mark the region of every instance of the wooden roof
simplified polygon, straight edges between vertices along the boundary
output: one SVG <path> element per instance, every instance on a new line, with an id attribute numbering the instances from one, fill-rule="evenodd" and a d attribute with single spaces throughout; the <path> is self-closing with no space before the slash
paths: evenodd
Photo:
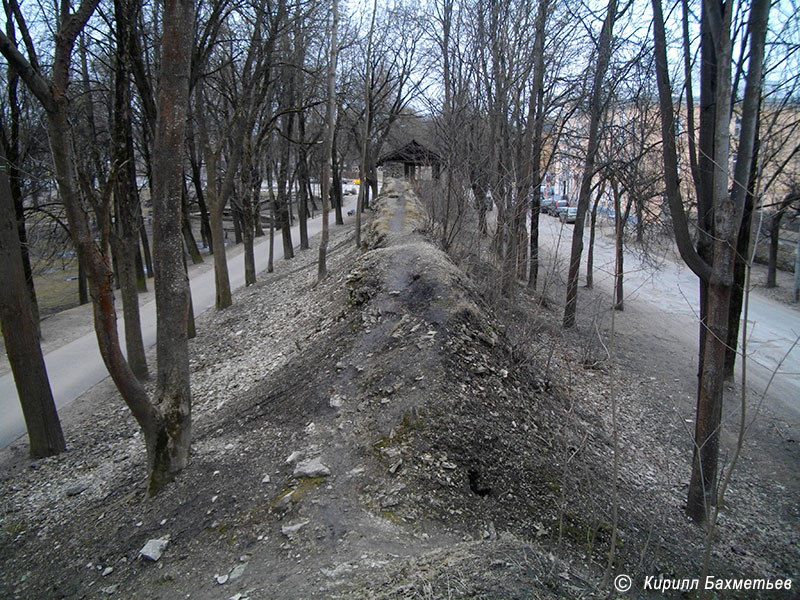
<path id="1" fill-rule="evenodd" d="M 387 153 L 378 159 L 377 166 L 389 163 L 397 162 L 407 164 L 413 164 L 419 166 L 425 166 L 438 164 L 442 161 L 440 156 L 412 139 L 410 143 L 400 149 Z"/>

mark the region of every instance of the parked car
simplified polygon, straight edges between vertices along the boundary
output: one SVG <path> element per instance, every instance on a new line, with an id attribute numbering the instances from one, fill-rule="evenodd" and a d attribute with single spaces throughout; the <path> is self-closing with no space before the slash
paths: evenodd
<path id="1" fill-rule="evenodd" d="M 570 207 L 576 204 L 570 200 L 566 198 L 562 198 L 557 200 L 554 207 L 555 209 L 554 216 L 560 217 L 562 213 L 566 211 Z"/>
<path id="2" fill-rule="evenodd" d="M 556 200 L 551 197 L 549 198 L 540 198 L 540 213 L 545 214 L 554 214 L 555 210 L 555 206 Z"/>
<path id="3" fill-rule="evenodd" d="M 560 214 L 560 218 L 563 223 L 575 223 L 577 218 L 577 206 L 570 206 L 563 210 Z"/>

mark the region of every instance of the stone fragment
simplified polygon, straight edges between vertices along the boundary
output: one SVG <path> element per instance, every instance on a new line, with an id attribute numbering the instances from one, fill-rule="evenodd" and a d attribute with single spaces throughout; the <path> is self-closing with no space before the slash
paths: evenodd
<path id="1" fill-rule="evenodd" d="M 114 568 L 109 566 L 105 568 L 102 573 L 102 576 L 105 577 L 111 574 L 114 570 Z"/>
<path id="2" fill-rule="evenodd" d="M 244 573 L 246 566 L 245 564 L 239 564 L 230 571 L 229 577 L 229 581 L 233 581 L 240 578 Z"/>
<path id="3" fill-rule="evenodd" d="M 216 583 L 220 585 L 223 585 L 227 582 L 229 578 L 228 574 L 224 574 L 220 575 L 219 574 L 215 574 L 214 578 L 215 578 Z"/>
<path id="4" fill-rule="evenodd" d="M 87 483 L 81 483 L 70 487 L 66 489 L 66 496 L 70 497 L 78 495 L 84 491 L 89 487 Z"/>
<path id="5" fill-rule="evenodd" d="M 103 588 L 100 589 L 101 592 L 107 595 L 112 595 L 115 593 L 119 586 L 119 584 L 113 584 L 113 585 Z"/>
<path id="6" fill-rule="evenodd" d="M 386 509 L 394 507 L 400 505 L 400 499 L 396 496 L 389 496 L 381 499 L 380 505 L 382 509 Z"/>
<path id="7" fill-rule="evenodd" d="M 325 477 L 329 476 L 331 473 L 330 469 L 322 463 L 320 458 L 318 457 L 308 460 L 302 461 L 296 465 L 293 474 L 294 477 L 304 477 L 308 478 Z"/>
<path id="8" fill-rule="evenodd" d="M 290 524 L 285 525 L 281 527 L 281 533 L 287 537 L 291 538 L 301 529 L 311 521 L 305 519 L 304 521 L 300 521 Z"/>
<path id="9" fill-rule="evenodd" d="M 268 474 L 264 476 L 262 480 L 262 483 L 270 483 L 271 480 L 269 475 Z"/>
<path id="10" fill-rule="evenodd" d="M 140 551 L 140 555 L 152 561 L 158 561 L 161 557 L 165 549 L 169 542 L 169 536 L 162 538 L 149 540 Z"/>
<path id="11" fill-rule="evenodd" d="M 286 462 L 288 464 L 292 464 L 297 461 L 299 460 L 302 455 L 303 454 L 299 451 L 294 451 L 287 457 Z"/>

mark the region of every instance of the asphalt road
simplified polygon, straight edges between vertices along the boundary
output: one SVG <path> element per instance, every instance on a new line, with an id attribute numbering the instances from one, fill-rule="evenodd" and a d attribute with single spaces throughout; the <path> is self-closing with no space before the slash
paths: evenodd
<path id="1" fill-rule="evenodd" d="M 92 324 L 87 322 L 87 333 L 66 344 L 45 354 L 45 362 L 56 406 L 61 408 L 107 377 L 108 373 L 100 355 Z M 26 433 L 25 425 L 13 376 L 10 372 L 0 378 L 0 450 Z M 197 317 L 215 304 L 214 269 L 207 269 L 189 276 L 194 312 Z M 156 341 L 156 309 L 154 300 L 140 306 L 140 315 L 145 349 L 152 347 Z M 244 262 L 242 253 L 227 258 L 232 290 L 240 289 L 244 284 Z M 255 242 L 256 272 L 266 269 L 269 250 L 269 240 L 266 236 Z M 308 221 L 308 233 L 310 237 L 321 231 L 321 216 Z M 278 231 L 273 249 L 275 261 L 283 258 L 283 250 Z M 345 197 L 345 212 L 355 207 L 356 196 L 349 195 Z M 118 327 L 122 346 L 124 350 L 124 322 L 119 311 Z M 299 243 L 299 224 L 292 227 L 292 240 Z M 332 212 L 329 219 L 332 225 L 334 217 Z"/>
<path id="2" fill-rule="evenodd" d="M 617 314 L 617 331 L 631 340 L 628 347 L 665 363 L 671 360 L 676 367 L 676 374 L 694 386 L 697 360 L 699 328 L 698 314 L 699 288 L 697 277 L 681 262 L 657 253 L 644 260 L 640 253 L 627 247 L 625 254 L 624 275 L 625 312 Z M 763 400 L 764 405 L 779 417 L 796 423 L 800 421 L 800 310 L 764 296 L 755 291 L 750 296 L 747 323 L 747 379 L 752 400 Z M 573 225 L 563 225 L 554 217 L 542 216 L 540 223 L 540 245 L 552 252 L 558 247 L 558 262 L 566 273 Z M 594 285 L 610 296 L 613 285 L 615 250 L 613 237 L 598 234 L 595 241 L 594 266 Z M 584 285 L 588 227 L 585 232 L 580 285 Z M 736 381 L 741 379 L 742 357 L 737 360 Z M 580 286 L 578 299 L 592 295 L 589 291 Z"/>

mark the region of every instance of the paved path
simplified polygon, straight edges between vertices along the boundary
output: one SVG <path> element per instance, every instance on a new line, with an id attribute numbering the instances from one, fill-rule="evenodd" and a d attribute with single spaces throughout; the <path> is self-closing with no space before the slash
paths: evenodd
<path id="1" fill-rule="evenodd" d="M 108 376 L 107 371 L 100 355 L 92 323 L 88 322 L 85 334 L 60 347 L 46 353 L 45 360 L 52 390 L 57 407 L 63 407 Z M 0 380 L 0 450 L 25 433 L 25 425 L 12 373 L 6 373 Z M 193 305 L 196 318 L 215 304 L 214 271 L 212 267 L 190 275 L 190 283 Z M 156 342 L 156 317 L 155 300 L 140 306 L 140 315 L 145 348 L 151 348 Z M 227 259 L 232 290 L 236 290 L 244 285 L 244 256 L 239 252 Z M 267 267 L 270 240 L 266 236 L 256 241 L 254 248 L 257 274 Z M 321 216 L 308 221 L 308 233 L 310 237 L 321 231 Z M 279 232 L 275 233 L 274 256 L 275 260 L 283 259 L 283 250 Z M 349 195 L 345 197 L 344 211 L 354 208 L 357 196 Z M 124 350 L 124 323 L 118 310 L 119 319 L 118 326 L 122 346 Z M 299 224 L 292 227 L 292 240 L 299 243 Z M 333 225 L 334 215 L 332 211 L 329 219 Z"/>
<path id="2" fill-rule="evenodd" d="M 663 353 L 662 360 L 672 359 L 686 368 L 679 375 L 694 386 L 697 360 L 699 284 L 696 277 L 685 265 L 667 258 L 655 258 L 658 266 L 644 265 L 634 251 L 626 248 L 624 285 L 625 311 L 617 316 L 617 331 L 635 342 L 634 347 L 645 348 L 653 346 L 653 338 L 657 340 Z M 755 291 L 751 293 L 748 317 L 748 382 L 755 399 L 765 393 L 765 404 L 779 416 L 792 422 L 800 422 L 800 344 L 795 345 L 800 333 L 800 310 L 764 296 Z M 557 245 L 560 268 L 566 273 L 573 225 L 562 226 L 556 218 L 542 216 L 540 223 L 540 244 L 553 252 Z M 610 293 L 613 283 L 615 249 L 613 238 L 598 233 L 595 243 L 594 265 L 594 285 Z M 589 232 L 587 226 L 580 284 L 584 284 L 586 252 Z M 578 299 L 593 295 L 581 286 Z M 737 382 L 741 375 L 741 359 L 737 363 Z"/>

